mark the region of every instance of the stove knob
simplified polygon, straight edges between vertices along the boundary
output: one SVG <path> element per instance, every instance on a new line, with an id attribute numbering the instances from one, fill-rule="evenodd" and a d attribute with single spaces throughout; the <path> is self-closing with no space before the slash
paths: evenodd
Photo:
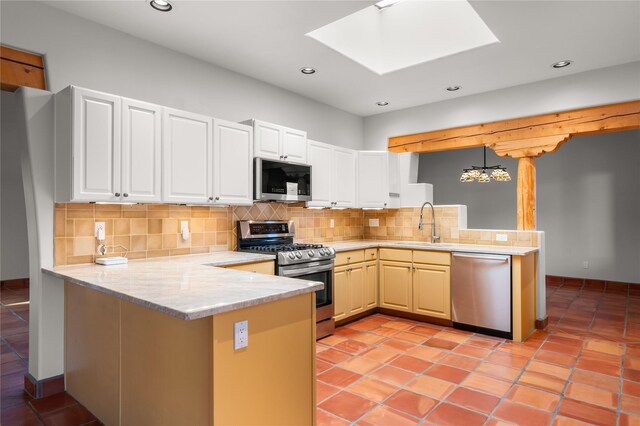
<path id="1" fill-rule="evenodd" d="M 313 250 L 309 250 L 308 253 L 309 257 L 311 257 L 315 256 L 315 252 Z"/>
<path id="2" fill-rule="evenodd" d="M 302 256 L 301 252 L 297 251 L 296 250 L 295 255 L 299 260 L 300 258 L 301 260 Z"/>
<path id="3" fill-rule="evenodd" d="M 321 248 L 319 251 L 319 252 L 321 256 L 325 256 L 327 254 L 324 248 Z"/>
<path id="4" fill-rule="evenodd" d="M 288 255 L 289 259 L 293 259 L 291 260 L 295 259 L 295 256 L 293 252 L 289 252 Z"/>

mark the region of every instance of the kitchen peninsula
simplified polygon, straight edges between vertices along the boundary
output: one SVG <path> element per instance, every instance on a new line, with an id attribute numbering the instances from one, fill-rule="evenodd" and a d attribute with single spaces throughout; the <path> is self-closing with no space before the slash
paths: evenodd
<path id="1" fill-rule="evenodd" d="M 167 425 L 178 424 L 315 424 L 315 291 L 322 288 L 322 283 L 298 280 L 244 271 L 249 264 L 262 271 L 273 262 L 273 256 L 235 252 L 206 254 L 132 261 L 125 265 L 105 266 L 91 264 L 45 268 L 44 272 L 65 280 L 65 370 L 66 390 L 106 424 Z M 248 320 L 248 347 L 234 350 L 234 324 Z M 251 401 L 251 409 L 247 409 L 246 401 Z"/>

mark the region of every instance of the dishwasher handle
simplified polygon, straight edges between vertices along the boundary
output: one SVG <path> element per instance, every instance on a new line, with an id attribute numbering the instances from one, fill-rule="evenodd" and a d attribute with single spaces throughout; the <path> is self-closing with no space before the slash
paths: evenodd
<path id="1" fill-rule="evenodd" d="M 495 260 L 505 262 L 509 262 L 511 256 L 501 255 L 478 254 L 462 253 L 452 253 L 454 257 L 469 258 L 479 259 L 486 260 Z"/>

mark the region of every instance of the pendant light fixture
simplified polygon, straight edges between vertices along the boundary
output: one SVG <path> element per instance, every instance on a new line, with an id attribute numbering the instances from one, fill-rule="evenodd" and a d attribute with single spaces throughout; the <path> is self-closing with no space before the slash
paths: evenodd
<path id="1" fill-rule="evenodd" d="M 486 147 L 484 147 L 483 156 L 483 166 L 472 166 L 471 168 L 463 169 L 463 172 L 459 180 L 464 183 L 473 182 L 486 183 L 492 180 L 502 182 L 506 182 L 511 180 L 511 178 L 505 167 L 501 167 L 501 165 L 493 166 L 487 166 L 486 159 Z"/>

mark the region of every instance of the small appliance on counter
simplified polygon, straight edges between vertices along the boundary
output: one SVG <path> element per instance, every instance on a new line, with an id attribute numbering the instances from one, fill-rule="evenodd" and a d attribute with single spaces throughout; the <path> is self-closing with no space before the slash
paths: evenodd
<path id="1" fill-rule="evenodd" d="M 293 221 L 237 221 L 238 251 L 276 254 L 276 274 L 284 277 L 295 278 L 311 281 L 319 281 L 324 283 L 324 289 L 316 292 L 316 339 L 332 335 L 335 328 L 333 298 L 333 274 L 335 250 L 319 244 L 308 244 L 294 243 L 295 228 Z"/>

